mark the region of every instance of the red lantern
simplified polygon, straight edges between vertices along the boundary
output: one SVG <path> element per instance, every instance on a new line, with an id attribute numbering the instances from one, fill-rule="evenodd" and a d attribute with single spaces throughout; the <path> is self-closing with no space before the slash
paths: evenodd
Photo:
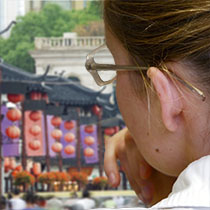
<path id="1" fill-rule="evenodd" d="M 10 158 L 10 169 L 14 170 L 16 166 L 16 160 L 14 158 Z"/>
<path id="2" fill-rule="evenodd" d="M 91 133 L 95 130 L 94 129 L 93 125 L 87 125 L 87 127 L 86 125 L 84 129 L 86 133 Z"/>
<path id="3" fill-rule="evenodd" d="M 97 105 L 94 105 L 92 108 L 93 113 L 98 116 L 99 116 L 101 112 L 101 108 Z"/>
<path id="4" fill-rule="evenodd" d="M 37 136 L 41 133 L 41 129 L 40 126 L 36 125 L 35 125 L 31 127 L 30 127 L 29 131 L 33 136 Z"/>
<path id="5" fill-rule="evenodd" d="M 42 93 L 40 92 L 36 92 L 34 91 L 30 93 L 30 98 L 33 100 L 41 100 L 42 98 Z"/>
<path id="6" fill-rule="evenodd" d="M 58 140 L 60 140 L 60 138 L 61 138 L 63 134 L 61 130 L 59 129 L 55 129 L 51 132 L 51 136 L 55 139 Z"/>
<path id="7" fill-rule="evenodd" d="M 56 127 L 60 126 L 62 122 L 62 121 L 61 117 L 55 116 L 51 119 L 51 124 Z"/>
<path id="8" fill-rule="evenodd" d="M 19 109 L 13 108 L 14 109 L 9 109 L 6 115 L 8 119 L 14 122 L 20 120 L 22 115 Z"/>
<path id="9" fill-rule="evenodd" d="M 64 148 L 64 152 L 69 155 L 76 153 L 75 152 L 75 147 L 71 145 L 69 145 Z"/>
<path id="10" fill-rule="evenodd" d="M 41 173 L 41 167 L 40 163 L 33 163 L 33 169 L 32 167 L 33 173 L 33 174 L 37 176 L 38 175 Z"/>
<path id="11" fill-rule="evenodd" d="M 109 127 L 111 128 L 106 128 L 104 131 L 105 134 L 109 136 L 113 135 L 115 132 L 115 128 Z"/>
<path id="12" fill-rule="evenodd" d="M 41 145 L 40 141 L 36 139 L 31 141 L 30 141 L 28 145 L 30 149 L 35 151 L 40 149 Z"/>
<path id="13" fill-rule="evenodd" d="M 88 147 L 85 149 L 84 150 L 84 154 L 86 157 L 90 157 L 94 155 L 94 150 L 92 148 Z"/>
<path id="14" fill-rule="evenodd" d="M 53 151 L 57 153 L 62 151 L 63 146 L 62 145 L 60 142 L 57 142 L 53 143 L 53 144 L 51 148 Z"/>
<path id="15" fill-rule="evenodd" d="M 65 141 L 68 142 L 73 142 L 75 139 L 75 135 L 73 133 L 69 132 L 70 133 L 66 133 L 64 137 Z"/>
<path id="16" fill-rule="evenodd" d="M 89 145 L 89 146 L 93 144 L 94 144 L 95 140 L 94 137 L 90 136 L 86 136 L 84 140 L 85 144 Z"/>
<path id="17" fill-rule="evenodd" d="M 6 134 L 9 138 L 14 139 L 21 137 L 20 136 L 20 130 L 17 126 L 13 125 L 13 126 L 8 127 L 5 132 L 6 132 Z"/>
<path id="18" fill-rule="evenodd" d="M 65 129 L 70 130 L 74 128 L 74 126 L 75 126 L 73 121 L 66 121 L 64 124 Z"/>
<path id="19" fill-rule="evenodd" d="M 15 103 L 16 103 L 20 102 L 24 100 L 24 96 L 21 94 L 7 94 L 8 101 Z"/>
<path id="20" fill-rule="evenodd" d="M 37 121 L 41 119 L 41 115 L 40 111 L 31 111 L 29 115 L 29 118 L 33 121 Z"/>
<path id="21" fill-rule="evenodd" d="M 5 157 L 4 160 L 4 167 L 9 167 L 10 163 L 10 161 L 9 157 Z"/>

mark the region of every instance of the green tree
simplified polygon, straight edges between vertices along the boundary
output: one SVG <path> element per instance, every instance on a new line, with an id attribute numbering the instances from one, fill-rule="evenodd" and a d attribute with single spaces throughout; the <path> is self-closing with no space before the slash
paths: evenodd
<path id="1" fill-rule="evenodd" d="M 0 37 L 0 55 L 3 55 L 6 53 L 5 47 L 6 45 L 6 40 Z M 1 57 L 2 56 L 0 56 L 0 57 Z"/>
<path id="2" fill-rule="evenodd" d="M 18 67 L 30 72 L 34 72 L 35 68 L 34 66 L 34 62 L 29 53 L 30 50 L 34 49 L 34 37 L 57 37 L 62 36 L 64 32 L 68 32 L 73 31 L 76 26 L 86 24 L 92 21 L 99 20 L 100 16 L 97 14 L 96 9 L 91 3 L 88 8 L 80 11 L 67 11 L 63 9 L 57 5 L 53 4 L 47 4 L 40 12 L 31 12 L 22 17 L 17 17 L 17 23 L 12 29 L 10 37 L 8 39 L 4 39 L 0 38 L 0 56 L 7 62 Z"/>
<path id="3" fill-rule="evenodd" d="M 88 11 L 89 13 L 99 17 L 100 18 L 102 18 L 103 12 L 102 13 L 103 9 L 103 4 L 102 2 L 104 1 L 98 0 L 94 0 L 90 1 L 90 3 L 88 7 Z"/>
<path id="4" fill-rule="evenodd" d="M 87 24 L 79 25 L 76 26 L 74 30 L 79 36 L 103 36 L 104 34 L 104 24 L 102 20 L 98 21 L 92 21 Z"/>
<path id="5" fill-rule="evenodd" d="M 34 61 L 32 57 L 27 52 L 33 48 L 33 45 L 27 42 L 21 42 L 16 46 L 16 50 L 10 50 L 6 57 L 5 61 L 12 63 L 14 66 L 21 67 L 23 69 L 28 70 L 28 71 L 33 73 L 34 71 Z"/>

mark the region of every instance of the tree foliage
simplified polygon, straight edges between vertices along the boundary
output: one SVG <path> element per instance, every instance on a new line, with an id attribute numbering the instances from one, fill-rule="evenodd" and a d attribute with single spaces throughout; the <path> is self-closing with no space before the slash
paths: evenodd
<path id="1" fill-rule="evenodd" d="M 77 25 L 74 30 L 79 36 L 103 36 L 104 34 L 104 24 L 102 20 L 100 21 L 92 21 L 87 24 Z"/>
<path id="2" fill-rule="evenodd" d="M 10 37 L 8 39 L 4 39 L 0 37 L 0 57 L 4 59 L 4 61 L 30 72 L 34 72 L 35 69 L 34 62 L 29 53 L 30 50 L 34 49 L 34 37 L 57 37 L 62 36 L 64 32 L 72 32 L 77 25 L 83 25 L 88 23 L 92 21 L 96 21 L 101 19 L 100 11 L 96 11 L 100 8 L 95 5 L 92 1 L 87 8 L 83 10 L 75 11 L 68 11 L 63 9 L 57 5 L 53 4 L 48 4 L 39 12 L 31 12 L 21 17 L 16 18 L 17 23 L 12 29 Z"/>
<path id="3" fill-rule="evenodd" d="M 98 0 L 94 0 L 90 1 L 90 4 L 88 8 L 88 12 L 101 18 L 102 18 L 103 10 L 103 4 L 102 2 L 104 1 Z"/>

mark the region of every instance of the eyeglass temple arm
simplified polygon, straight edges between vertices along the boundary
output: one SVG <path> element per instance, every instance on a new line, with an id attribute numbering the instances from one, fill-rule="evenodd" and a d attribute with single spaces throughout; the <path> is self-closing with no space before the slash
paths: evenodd
<path id="1" fill-rule="evenodd" d="M 118 71 L 135 71 L 144 70 L 148 70 L 148 68 L 146 67 L 142 67 L 127 65 L 122 65 L 106 64 L 99 64 L 95 62 L 94 58 L 87 58 L 87 60 L 85 64 L 87 70 L 90 71 L 104 71 L 108 70 L 109 71 L 113 70 Z"/>
<path id="2" fill-rule="evenodd" d="M 96 63 L 93 57 L 91 56 L 87 56 L 87 60 L 85 64 L 86 68 L 89 72 L 104 71 L 116 70 L 117 71 L 129 71 L 148 70 L 148 68 L 146 67 L 131 66 L 129 65 L 125 66 L 108 64 L 100 64 Z M 201 97 L 202 97 L 202 101 L 205 101 L 206 97 L 202 91 L 201 91 L 190 83 L 186 81 L 185 81 L 180 78 L 175 74 L 173 72 L 169 71 L 164 68 L 163 71 L 166 71 L 164 72 L 168 73 L 182 84 L 190 90 L 195 93 Z"/>
<path id="3" fill-rule="evenodd" d="M 190 90 L 195 93 L 199 96 L 202 97 L 202 101 L 205 101 L 206 97 L 202 91 L 197 88 L 189 82 L 185 80 L 182 79 L 173 72 L 168 70 L 165 66 L 162 68 L 162 70 L 170 75 L 186 87 Z"/>
<path id="4" fill-rule="evenodd" d="M 197 94 L 202 97 L 202 101 L 205 101 L 206 97 L 202 91 L 201 91 L 190 83 L 186 81 L 185 81 L 180 78 L 175 74 L 172 72 L 170 72 L 171 75 L 182 84 L 193 92 Z"/>

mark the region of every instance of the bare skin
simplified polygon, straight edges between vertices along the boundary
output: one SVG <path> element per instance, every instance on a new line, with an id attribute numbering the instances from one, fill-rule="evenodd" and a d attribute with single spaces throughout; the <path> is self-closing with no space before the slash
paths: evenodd
<path id="1" fill-rule="evenodd" d="M 116 163 L 116 159 L 119 159 L 122 166 L 133 189 L 138 196 L 145 204 L 149 206 L 153 205 L 163 199 L 167 197 L 171 190 L 176 177 L 173 177 L 165 175 L 152 168 L 143 158 L 139 151 L 138 151 L 134 141 L 133 140 L 128 131 L 127 128 L 125 128 L 112 137 L 106 140 L 106 149 L 104 162 L 105 172 L 109 178 L 109 182 L 111 186 L 115 187 L 119 185 L 120 181 L 120 176 L 118 171 L 118 167 Z"/>
<path id="2" fill-rule="evenodd" d="M 178 82 L 171 79 L 167 74 L 157 67 L 149 67 L 147 71 L 147 75 L 150 80 L 151 86 L 147 93 L 150 99 L 150 108 L 148 108 L 147 98 L 143 96 L 137 96 L 133 88 L 133 81 L 129 78 L 137 76 L 133 72 L 123 71 L 118 71 L 116 79 L 116 95 L 119 108 L 125 123 L 129 131 L 126 129 L 120 132 L 106 142 L 105 163 L 105 170 L 112 186 L 117 186 L 120 181 L 116 160 L 119 159 L 132 186 L 136 193 L 146 204 L 151 205 L 156 203 L 164 198 L 166 198 L 171 191 L 173 183 L 182 171 L 192 162 L 208 154 L 209 154 L 209 147 L 204 147 L 204 143 L 208 141 L 209 125 L 209 102 L 203 102 L 199 96 L 190 92 Z M 106 43 L 117 65 L 134 65 L 129 53 L 115 35 L 106 29 Z M 190 67 L 181 62 L 176 62 L 166 63 L 167 68 L 181 77 L 190 82 L 190 76 L 181 72 L 191 71 Z"/>

